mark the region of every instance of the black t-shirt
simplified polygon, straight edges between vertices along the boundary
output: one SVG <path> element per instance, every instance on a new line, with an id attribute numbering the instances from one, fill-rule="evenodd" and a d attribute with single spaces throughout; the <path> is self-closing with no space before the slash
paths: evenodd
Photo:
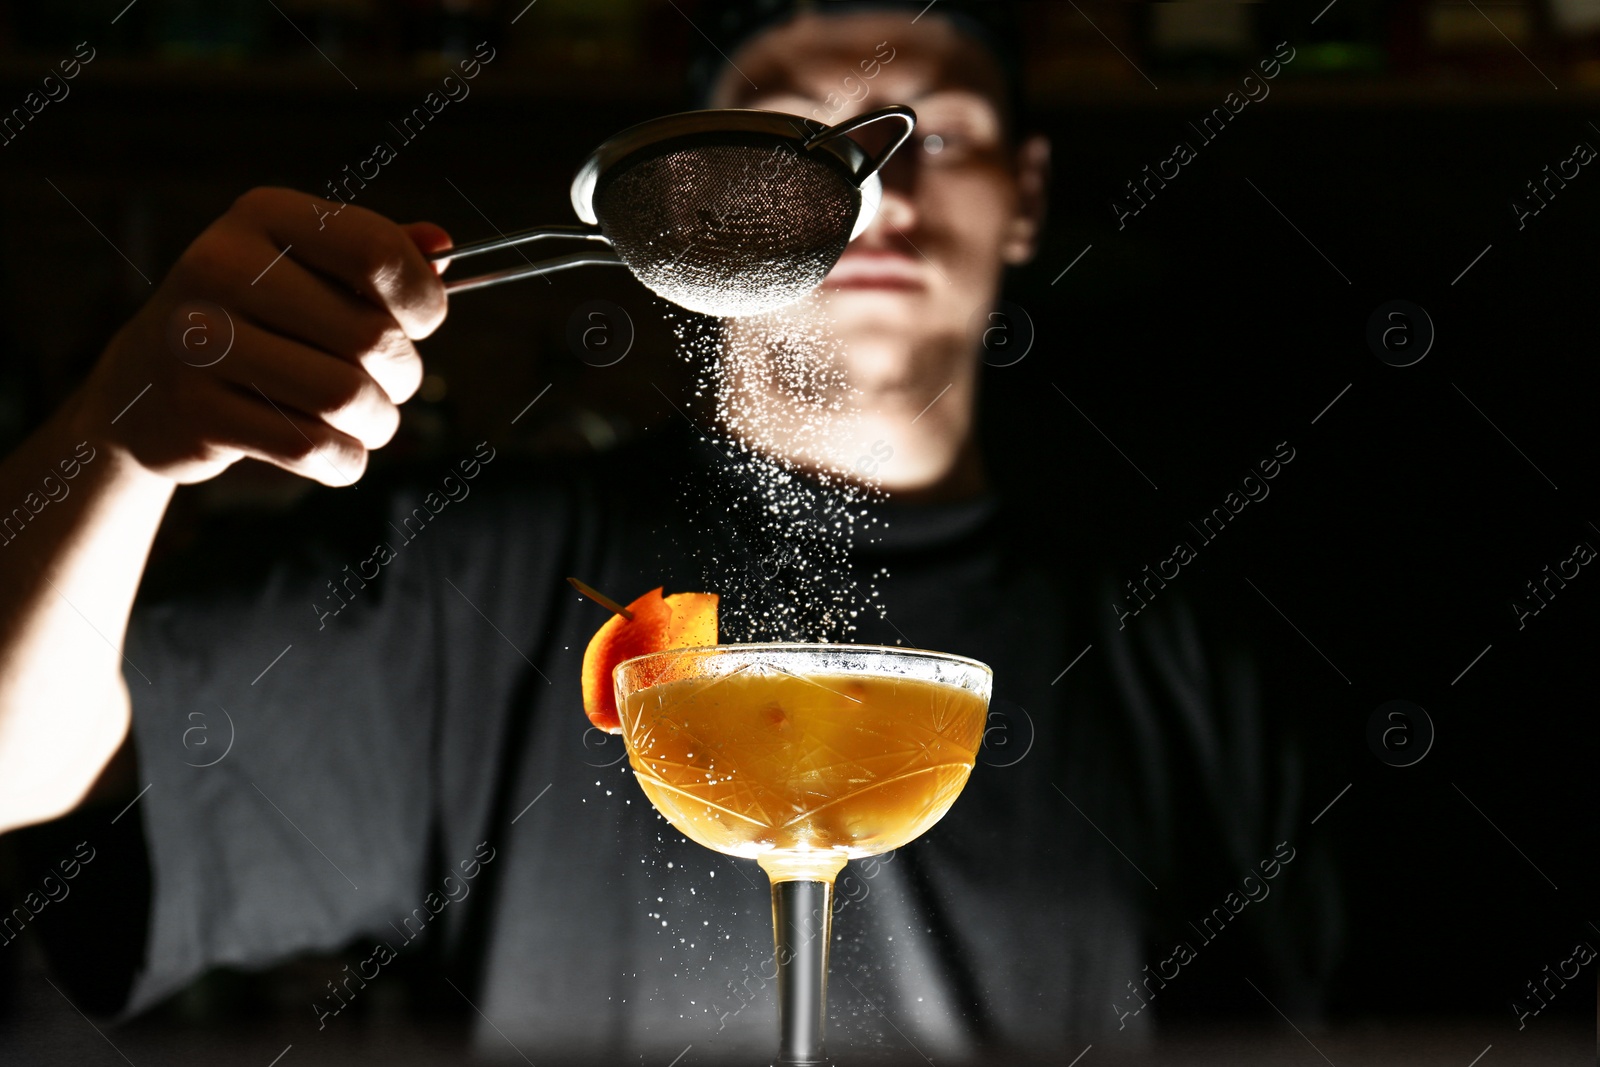
<path id="1" fill-rule="evenodd" d="M 657 586 L 757 599 L 797 595 L 776 574 L 785 546 L 735 513 L 752 499 L 747 471 L 695 435 L 668 428 L 592 461 L 531 465 L 483 446 L 448 469 L 390 486 L 321 492 L 269 536 L 214 540 L 157 568 L 141 592 L 126 647 L 151 889 L 143 955 L 121 1013 L 138 1013 L 217 965 L 257 969 L 302 953 L 345 949 L 352 960 L 302 1012 L 309 1031 L 331 1026 L 413 955 L 427 951 L 465 1004 L 479 1045 L 526 1056 L 668 1061 L 692 1043 L 697 1063 L 770 1056 L 776 1040 L 769 888 L 757 866 L 690 844 L 658 816 L 633 781 L 619 739 L 592 731 L 582 711 L 579 668 L 586 642 L 607 615 L 568 587 L 569 574 L 625 600 Z M 1291 833 L 1300 814 L 1276 777 L 1249 768 L 1278 760 L 1246 666 L 1201 652 L 1200 630 L 1176 599 L 1127 626 L 1065 532 L 1081 518 L 981 498 L 939 506 L 859 505 L 849 570 L 879 594 L 859 612 L 850 641 L 913 645 L 975 657 L 994 667 L 992 714 L 978 766 L 950 813 L 920 840 L 877 862 L 853 863 L 839 879 L 829 989 L 829 1046 L 858 1062 L 906 1057 L 1059 1056 L 1068 1043 L 1142 1034 L 1161 1002 L 1151 976 L 1179 936 L 1209 951 L 1169 916 L 1198 920 Z M 1296 1005 L 1310 985 L 1285 913 L 1228 938 L 1267 946 L 1265 981 Z M 1241 736 L 1258 747 L 1242 755 L 1224 750 Z"/>

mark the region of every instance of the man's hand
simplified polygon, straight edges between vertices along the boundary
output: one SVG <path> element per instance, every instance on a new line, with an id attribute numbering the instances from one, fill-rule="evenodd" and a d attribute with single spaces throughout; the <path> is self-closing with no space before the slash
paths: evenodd
<path id="1" fill-rule="evenodd" d="M 399 405 L 417 391 L 424 369 L 413 343 L 440 326 L 448 309 L 444 287 L 426 253 L 450 247 L 448 234 L 427 222 L 403 227 L 353 204 L 333 218 L 328 201 L 284 188 L 256 188 L 243 195 L 187 248 L 143 309 L 116 334 L 87 383 L 77 423 L 151 473 L 183 484 L 209 479 L 247 455 L 328 485 L 348 485 L 362 476 L 369 451 L 387 444 L 399 427 Z"/>
<path id="2" fill-rule="evenodd" d="M 122 647 L 134 597 L 175 483 L 210 479 L 243 456 L 253 456 L 329 485 L 350 484 L 364 472 L 368 451 L 389 442 L 399 424 L 398 408 L 420 385 L 423 366 L 412 342 L 434 331 L 447 313 L 445 289 L 424 253 L 449 248 L 449 235 L 428 223 L 402 227 L 354 205 L 332 217 L 333 204 L 302 193 L 266 188 L 250 191 L 192 243 L 139 313 L 116 334 L 86 383 L 59 412 L 0 463 L 0 501 L 38 500 L 41 476 L 78 457 L 70 491 L 29 509 L 24 527 L 8 527 L 0 576 L 0 831 L 52 820 L 76 807 L 120 750 L 126 759 L 131 711 Z"/>

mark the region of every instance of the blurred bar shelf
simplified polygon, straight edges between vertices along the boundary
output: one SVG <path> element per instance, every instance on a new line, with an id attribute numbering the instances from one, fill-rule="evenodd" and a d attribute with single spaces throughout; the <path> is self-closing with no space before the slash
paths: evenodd
<path id="1" fill-rule="evenodd" d="M 241 63 L 158 61 L 101 55 L 81 71 L 71 88 L 88 93 L 202 94 L 220 98 L 336 101 L 344 93 L 361 102 L 418 101 L 454 69 L 442 62 L 433 70 L 352 60 L 339 63 L 343 73 L 324 62 Z M 1530 71 L 1528 79 L 1509 80 L 1396 78 L 1296 78 L 1286 75 L 1270 83 L 1272 106 L 1310 109 L 1403 107 L 1442 110 L 1480 107 L 1593 108 L 1600 104 L 1600 86 L 1571 84 L 1555 89 Z M 514 68 L 485 67 L 470 84 L 473 96 L 505 102 L 538 101 L 632 105 L 666 111 L 683 105 L 683 72 L 675 67 L 632 65 L 621 68 L 562 66 L 518 60 Z M 1190 111 L 1219 106 L 1227 94 L 1238 89 L 1239 78 L 1200 82 L 1169 80 L 1159 90 L 1135 78 L 1124 83 L 1035 86 L 1030 93 L 1034 106 L 1047 111 L 1093 110 Z M 13 107 L 51 71 L 59 56 L 0 56 L 0 111 Z"/>
<path id="2" fill-rule="evenodd" d="M 444 76 L 459 73 L 455 64 L 442 61 L 433 70 L 392 64 L 376 65 L 355 60 L 339 63 L 339 70 L 322 60 L 231 63 L 203 61 L 158 61 L 101 55 L 83 68 L 71 87 L 93 93 L 108 91 L 223 94 L 242 98 L 317 99 L 325 101 L 340 94 L 369 99 L 418 101 L 430 91 L 439 91 Z M 606 103 L 674 99 L 683 83 L 682 70 L 632 66 L 619 71 L 594 67 L 540 67 L 533 75 L 527 72 L 531 64 L 519 60 L 521 69 L 511 74 L 491 63 L 481 67 L 478 76 L 470 81 L 471 95 L 514 100 L 594 100 Z M 21 105 L 21 96 L 38 86 L 62 56 L 6 56 L 0 57 L 0 88 L 9 94 L 0 98 L 0 110 Z"/>

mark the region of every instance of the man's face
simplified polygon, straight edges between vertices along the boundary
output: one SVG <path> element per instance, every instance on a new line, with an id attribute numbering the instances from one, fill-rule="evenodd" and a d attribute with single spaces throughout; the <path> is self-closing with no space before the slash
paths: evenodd
<path id="1" fill-rule="evenodd" d="M 1041 207 L 1045 153 L 1042 141 L 1018 150 L 1009 140 L 1003 104 L 1003 81 L 993 54 L 940 18 L 881 12 L 844 15 L 806 15 L 761 34 L 738 50 L 716 86 L 711 105 L 788 112 L 832 124 L 889 104 L 909 104 L 919 116 L 916 131 L 883 172 L 884 200 L 872 225 L 850 245 L 825 282 L 827 315 L 845 350 L 854 384 L 869 389 L 917 389 L 920 383 L 953 371 L 949 361 L 976 353 L 984 321 L 979 312 L 996 298 L 1003 266 L 1030 258 Z"/>

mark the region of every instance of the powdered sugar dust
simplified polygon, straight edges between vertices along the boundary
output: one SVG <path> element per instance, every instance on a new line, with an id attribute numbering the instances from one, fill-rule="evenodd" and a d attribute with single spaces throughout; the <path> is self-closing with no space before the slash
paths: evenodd
<path id="1" fill-rule="evenodd" d="M 831 328 L 826 293 L 817 290 L 795 304 L 757 315 L 721 321 L 675 311 L 668 312 L 681 354 L 698 368 L 692 407 L 700 409 L 694 422 L 728 461 L 727 476 L 710 485 L 683 485 L 695 498 L 699 517 L 723 524 L 732 541 L 743 549 L 739 563 L 713 557 L 705 545 L 692 548 L 708 587 L 722 590 L 718 625 L 727 641 L 842 641 L 855 632 L 863 612 L 881 610 L 873 575 L 857 576 L 850 561 L 852 541 L 871 541 L 878 519 L 867 506 L 887 493 L 851 465 L 858 452 L 858 392 L 849 385 L 841 341 Z"/>

